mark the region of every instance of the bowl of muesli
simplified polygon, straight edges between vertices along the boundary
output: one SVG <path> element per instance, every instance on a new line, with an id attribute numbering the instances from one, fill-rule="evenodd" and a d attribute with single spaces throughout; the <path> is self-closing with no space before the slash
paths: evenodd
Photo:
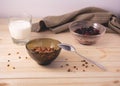
<path id="1" fill-rule="evenodd" d="M 49 64 L 56 59 L 59 54 L 61 50 L 61 48 L 57 45 L 61 43 L 61 42 L 55 39 L 49 38 L 38 38 L 36 39 L 31 40 L 26 44 L 26 48 L 28 52 L 28 53 L 32 59 L 34 59 L 38 64 L 43 65 L 48 65 Z"/>

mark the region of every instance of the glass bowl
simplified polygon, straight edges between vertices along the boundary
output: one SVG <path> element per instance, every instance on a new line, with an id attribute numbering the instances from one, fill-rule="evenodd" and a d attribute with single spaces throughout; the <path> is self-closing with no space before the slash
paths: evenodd
<path id="1" fill-rule="evenodd" d="M 34 59 L 38 64 L 43 65 L 47 65 L 51 63 L 54 59 L 56 59 L 59 54 L 61 50 L 61 48 L 57 45 L 61 43 L 60 41 L 54 39 L 48 38 L 37 38 L 39 39 L 34 39 L 30 41 L 26 44 L 26 48 L 28 52 L 28 53 L 32 59 Z"/>
<path id="2" fill-rule="evenodd" d="M 89 45 L 96 43 L 100 38 L 101 37 L 105 34 L 106 30 L 106 28 L 102 25 L 98 23 L 94 23 L 86 21 L 76 21 L 72 23 L 71 23 L 69 27 L 69 29 L 72 34 L 75 38 L 76 39 L 76 41 L 77 39 L 80 44 Z M 93 28 L 92 30 L 92 34 L 90 31 L 91 29 L 89 28 Z"/>

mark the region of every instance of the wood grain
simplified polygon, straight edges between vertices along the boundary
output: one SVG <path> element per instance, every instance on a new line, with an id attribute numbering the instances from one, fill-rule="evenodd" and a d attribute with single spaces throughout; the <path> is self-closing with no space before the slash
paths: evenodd
<path id="1" fill-rule="evenodd" d="M 74 53 L 72 52 L 68 52 L 64 50 L 62 50 L 59 56 L 50 65 L 44 66 L 38 65 L 28 54 L 25 48 L 25 46 L 20 46 L 13 44 L 13 43 L 10 36 L 8 28 L 8 23 L 6 19 L 0 19 L 0 86 L 38 86 L 42 85 L 47 86 L 75 86 L 120 86 L 120 37 L 118 34 L 112 33 L 106 33 L 96 44 L 88 46 L 79 44 L 73 37 L 70 33 L 71 32 L 66 32 L 58 34 L 55 34 L 50 31 L 47 31 L 38 33 L 32 32 L 31 37 L 31 39 L 38 38 L 47 37 L 57 39 L 62 42 L 70 44 L 74 46 L 78 52 L 87 57 L 103 65 L 107 68 L 107 72 L 103 72 L 102 70 L 95 66 L 93 67 L 91 63 L 87 64 L 87 69 L 80 60 L 84 60 L 78 56 Z M 39 20 L 34 20 L 34 22 L 35 22 Z"/>

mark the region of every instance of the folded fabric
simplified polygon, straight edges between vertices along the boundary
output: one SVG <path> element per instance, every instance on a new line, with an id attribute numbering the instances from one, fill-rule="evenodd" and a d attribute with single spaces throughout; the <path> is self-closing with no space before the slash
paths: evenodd
<path id="1" fill-rule="evenodd" d="M 109 22 L 108 25 L 111 29 L 120 34 L 120 20 L 116 17 L 113 16 Z"/>
<path id="2" fill-rule="evenodd" d="M 85 21 L 94 22 L 101 23 L 101 24 L 109 26 L 111 28 L 107 28 L 110 29 L 106 31 L 109 32 L 111 29 L 115 31 L 116 32 L 120 33 L 120 23 L 118 19 L 110 12 L 100 8 L 94 7 L 86 7 L 88 8 L 84 8 L 80 10 L 69 13 L 63 15 L 57 16 L 48 16 L 44 18 L 39 23 L 40 27 L 39 30 L 36 31 L 43 31 L 47 29 L 49 29 L 55 33 L 59 33 L 63 31 L 68 30 L 69 25 L 73 22 L 76 21 Z"/>

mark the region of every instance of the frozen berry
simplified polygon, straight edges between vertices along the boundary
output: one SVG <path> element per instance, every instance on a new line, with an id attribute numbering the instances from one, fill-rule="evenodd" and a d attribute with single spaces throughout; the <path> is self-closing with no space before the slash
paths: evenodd
<path id="1" fill-rule="evenodd" d="M 96 35 L 100 34 L 99 30 L 91 26 L 87 28 L 79 28 L 75 30 L 76 33 L 84 35 Z"/>

